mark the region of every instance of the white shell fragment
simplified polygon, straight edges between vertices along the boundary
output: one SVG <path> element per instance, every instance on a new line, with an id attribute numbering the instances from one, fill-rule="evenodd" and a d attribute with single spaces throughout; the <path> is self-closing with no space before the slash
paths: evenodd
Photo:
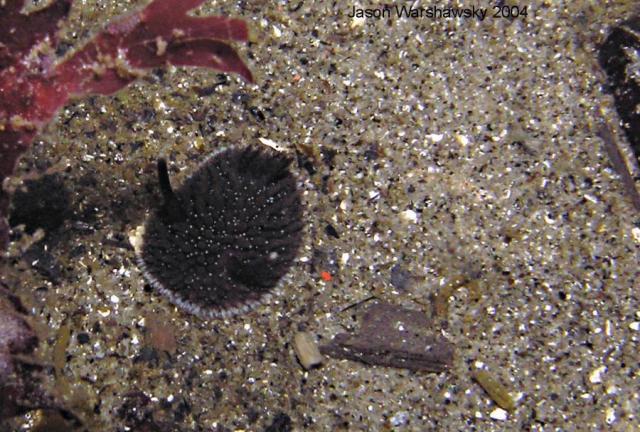
<path id="1" fill-rule="evenodd" d="M 285 152 L 286 148 L 282 145 L 270 139 L 269 139 L 261 137 L 257 139 L 259 140 L 261 144 L 265 145 L 279 152 Z"/>
<path id="2" fill-rule="evenodd" d="M 607 371 L 607 367 L 605 366 L 601 366 L 592 371 L 589 376 L 589 381 L 593 384 L 598 384 L 602 382 L 603 378 L 603 374 Z"/>
<path id="3" fill-rule="evenodd" d="M 130 230 L 128 234 L 129 234 L 129 241 L 132 246 L 137 253 L 141 252 L 143 238 L 144 234 L 144 225 L 140 225 L 134 229 Z"/>
<path id="4" fill-rule="evenodd" d="M 294 349 L 298 359 L 304 368 L 308 370 L 322 363 L 323 358 L 312 336 L 306 332 L 297 332 L 294 337 Z"/>
<path id="5" fill-rule="evenodd" d="M 404 221 L 410 223 L 417 223 L 418 218 L 418 214 L 413 210 L 409 209 L 400 213 L 400 218 Z"/>
<path id="6" fill-rule="evenodd" d="M 490 414 L 490 418 L 494 419 L 495 420 L 503 421 L 507 420 L 508 416 L 508 415 L 507 411 L 506 411 L 501 408 L 495 408 Z"/>

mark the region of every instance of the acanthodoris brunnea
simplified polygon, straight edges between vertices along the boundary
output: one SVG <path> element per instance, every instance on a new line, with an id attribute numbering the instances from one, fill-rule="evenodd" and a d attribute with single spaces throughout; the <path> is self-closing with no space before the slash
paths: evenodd
<path id="1" fill-rule="evenodd" d="M 151 213 L 144 226 L 141 245 L 137 250 L 139 264 L 150 283 L 174 303 L 187 311 L 203 317 L 225 317 L 250 309 L 262 300 L 288 271 L 302 242 L 303 226 L 303 211 L 301 195 L 296 186 L 296 180 L 288 168 L 292 160 L 282 153 L 266 148 L 245 147 L 224 150 L 209 157 L 178 189 L 171 188 L 166 161 L 161 158 L 158 162 L 159 182 L 164 201 Z"/>

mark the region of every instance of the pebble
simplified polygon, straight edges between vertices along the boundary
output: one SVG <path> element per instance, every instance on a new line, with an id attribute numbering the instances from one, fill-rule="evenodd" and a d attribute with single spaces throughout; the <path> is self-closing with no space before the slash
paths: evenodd
<path id="1" fill-rule="evenodd" d="M 407 222 L 416 223 L 418 218 L 418 216 L 416 212 L 410 209 L 408 209 L 401 213 L 400 212 L 400 217 L 403 221 Z"/>
<path id="2" fill-rule="evenodd" d="M 601 366 L 592 371 L 590 375 L 589 376 L 589 381 L 593 384 L 597 384 L 602 382 L 602 375 L 606 372 L 607 368 L 606 366 Z"/>
<path id="3" fill-rule="evenodd" d="M 77 340 L 79 344 L 87 344 L 90 340 L 90 336 L 86 333 L 82 332 L 84 333 L 79 333 L 77 336 Z"/>
<path id="4" fill-rule="evenodd" d="M 490 413 L 490 417 L 495 420 L 503 421 L 507 420 L 508 416 L 508 415 L 507 411 L 501 408 L 496 408 Z"/>
<path id="5" fill-rule="evenodd" d="M 396 427 L 406 424 L 409 418 L 409 414 L 405 411 L 400 411 L 395 414 L 390 420 L 392 425 Z"/>
<path id="6" fill-rule="evenodd" d="M 312 336 L 306 332 L 297 332 L 294 337 L 294 349 L 301 364 L 304 368 L 308 370 L 321 364 L 323 360 L 323 358 Z"/>

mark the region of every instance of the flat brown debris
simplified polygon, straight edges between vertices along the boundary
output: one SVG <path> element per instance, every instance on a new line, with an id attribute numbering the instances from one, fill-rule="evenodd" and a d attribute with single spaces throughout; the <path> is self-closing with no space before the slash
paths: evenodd
<path id="1" fill-rule="evenodd" d="M 328 344 L 321 346 L 320 351 L 324 354 L 332 357 L 360 361 L 367 364 L 404 368 L 416 371 L 424 371 L 439 372 L 446 370 L 452 366 L 454 351 L 453 344 L 445 338 L 430 331 L 432 323 L 428 316 L 423 313 L 387 303 L 376 303 L 368 308 L 363 317 L 361 327 L 359 332 L 352 334 L 343 333 L 339 334 Z"/>

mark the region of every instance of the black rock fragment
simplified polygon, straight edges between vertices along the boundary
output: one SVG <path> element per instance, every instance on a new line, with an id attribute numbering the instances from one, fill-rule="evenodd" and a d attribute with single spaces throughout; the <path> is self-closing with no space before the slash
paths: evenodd
<path id="1" fill-rule="evenodd" d="M 325 227 L 325 233 L 329 236 L 339 239 L 340 237 L 339 233 L 337 231 L 331 224 L 327 224 Z"/>
<path id="2" fill-rule="evenodd" d="M 368 307 L 363 317 L 360 331 L 353 334 L 339 333 L 330 343 L 320 347 L 320 351 L 327 356 L 358 361 L 368 364 L 410 369 L 416 371 L 424 371 L 439 372 L 449 369 L 453 362 L 454 351 L 453 344 L 443 337 L 434 334 L 429 329 L 432 325 L 431 320 L 423 313 L 387 303 L 376 303 Z"/>
<path id="3" fill-rule="evenodd" d="M 90 337 L 88 333 L 83 332 L 78 334 L 77 335 L 77 339 L 78 343 L 82 345 L 86 344 L 90 342 Z"/>

